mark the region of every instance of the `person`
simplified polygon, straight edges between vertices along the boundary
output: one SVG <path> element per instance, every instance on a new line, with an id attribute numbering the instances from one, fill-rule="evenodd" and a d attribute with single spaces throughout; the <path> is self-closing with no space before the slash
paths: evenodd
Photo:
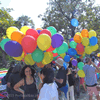
<path id="1" fill-rule="evenodd" d="M 36 70 L 32 69 L 33 68 L 29 65 L 26 65 L 22 68 L 21 73 L 22 74 L 20 74 L 22 78 L 21 82 L 20 80 L 16 85 L 15 83 L 14 89 L 17 91 L 22 93 L 23 95 L 23 100 L 37 100 L 38 92 L 35 79 L 34 77 L 35 71 Z M 24 86 L 24 90 L 20 89 L 21 86 Z"/>
<path id="2" fill-rule="evenodd" d="M 92 62 L 90 58 L 87 58 L 85 59 L 86 65 L 83 66 L 83 70 L 85 73 L 85 81 L 89 95 L 89 100 L 92 100 L 93 91 L 94 92 L 97 98 L 97 100 L 100 100 L 99 94 L 99 90 L 98 92 L 96 87 L 97 85 L 97 80 L 95 74 L 96 73 L 100 73 L 100 71 L 98 67 Z M 91 66 L 92 63 L 93 66 Z"/>
<path id="3" fill-rule="evenodd" d="M 21 80 L 20 73 L 21 69 L 21 65 L 19 64 L 17 64 L 13 69 L 12 74 L 10 75 L 8 80 L 9 84 L 9 88 L 11 88 L 11 95 L 9 96 L 12 96 L 12 100 L 23 100 L 22 95 L 21 97 L 22 94 L 21 93 L 14 90 L 14 85 L 20 81 Z M 21 88 L 22 88 L 22 87 L 21 86 Z"/>
<path id="4" fill-rule="evenodd" d="M 50 68 L 43 68 L 41 71 L 40 75 L 43 83 L 42 84 L 42 89 L 41 87 L 40 92 L 38 100 L 58 100 L 58 95 L 57 86 L 55 82 L 54 81 L 54 71 Z"/>
<path id="5" fill-rule="evenodd" d="M 55 61 L 56 66 L 60 67 L 59 68 L 58 72 L 56 76 L 55 78 L 54 76 L 54 79 L 58 87 L 58 91 L 60 96 L 59 95 L 59 100 L 60 98 L 60 97 L 63 98 L 61 97 L 63 94 L 61 93 L 64 93 L 60 91 L 60 88 L 64 87 L 65 85 L 66 87 L 66 71 L 64 67 L 63 68 L 63 63 L 64 63 L 63 59 L 59 58 Z"/>

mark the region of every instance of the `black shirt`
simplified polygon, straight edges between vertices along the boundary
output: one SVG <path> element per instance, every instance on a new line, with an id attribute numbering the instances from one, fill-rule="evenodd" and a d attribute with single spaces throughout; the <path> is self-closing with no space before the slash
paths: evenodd
<path id="1" fill-rule="evenodd" d="M 66 71 L 64 67 L 61 67 L 58 72 L 56 76 L 57 79 L 63 79 L 63 83 L 61 84 L 57 82 L 56 82 L 58 86 L 58 88 L 60 88 L 66 85 Z"/>

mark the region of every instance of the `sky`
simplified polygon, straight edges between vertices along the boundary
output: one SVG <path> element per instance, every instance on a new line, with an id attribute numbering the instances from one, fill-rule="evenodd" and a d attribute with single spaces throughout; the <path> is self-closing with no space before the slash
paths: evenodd
<path id="1" fill-rule="evenodd" d="M 41 28 L 41 26 L 43 23 L 39 17 L 38 19 L 38 15 L 41 14 L 43 14 L 46 10 L 47 6 L 48 8 L 47 2 L 48 4 L 49 0 L 0 0 L 2 4 L 1 3 L 0 8 L 3 7 L 8 8 L 12 8 L 15 10 L 11 12 L 10 13 L 10 14 L 14 19 L 15 20 L 22 15 L 26 15 L 30 17 L 31 17 L 31 18 L 33 21 L 35 25 L 35 28 Z M 100 0 L 96 0 L 96 4 L 100 4 Z"/>

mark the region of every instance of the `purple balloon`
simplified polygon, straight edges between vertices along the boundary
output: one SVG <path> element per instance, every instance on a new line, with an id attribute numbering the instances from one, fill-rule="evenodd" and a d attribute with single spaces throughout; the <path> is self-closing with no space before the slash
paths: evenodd
<path id="1" fill-rule="evenodd" d="M 52 43 L 51 44 L 53 48 L 57 48 L 61 46 L 63 43 L 64 39 L 62 35 L 58 34 L 54 34 L 51 39 L 52 39 Z"/>
<path id="2" fill-rule="evenodd" d="M 23 51 L 22 47 L 18 42 L 14 41 L 9 41 L 5 44 L 4 48 L 5 52 L 10 56 L 14 57 L 18 57 L 21 56 L 21 55 Z"/>
<path id="3" fill-rule="evenodd" d="M 41 30 L 37 30 L 38 34 L 40 34 Z"/>
<path id="4" fill-rule="evenodd" d="M 75 40 L 73 39 L 72 37 L 69 41 L 70 42 Z"/>
<path id="5" fill-rule="evenodd" d="M 72 61 L 72 65 L 75 66 L 77 66 L 77 60 L 73 59 Z"/>

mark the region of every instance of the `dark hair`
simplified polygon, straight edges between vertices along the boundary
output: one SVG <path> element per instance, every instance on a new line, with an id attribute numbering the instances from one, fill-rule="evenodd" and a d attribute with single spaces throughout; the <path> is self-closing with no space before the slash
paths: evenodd
<path id="1" fill-rule="evenodd" d="M 77 58 L 77 61 L 78 63 L 82 61 L 80 58 Z"/>
<path id="2" fill-rule="evenodd" d="M 30 65 L 25 65 L 22 69 L 20 75 L 23 79 L 24 78 L 26 77 L 25 73 L 25 69 L 28 67 L 31 69 L 32 75 L 30 76 L 34 77 L 35 71 Z"/>
<path id="3" fill-rule="evenodd" d="M 90 60 L 91 59 L 87 57 L 85 60 L 85 63 L 88 63 Z"/>
<path id="4" fill-rule="evenodd" d="M 17 64 L 13 69 L 12 73 L 15 74 L 16 73 L 20 73 L 21 71 L 21 65 L 19 64 Z"/>
<path id="5" fill-rule="evenodd" d="M 49 83 L 53 83 L 54 79 L 54 71 L 50 68 L 43 68 L 40 73 L 44 75 L 45 77 L 43 80 L 43 84 L 47 83 L 48 84 Z"/>
<path id="6" fill-rule="evenodd" d="M 13 61 L 10 63 L 10 67 L 13 67 L 15 65 L 15 61 Z"/>
<path id="7" fill-rule="evenodd" d="M 12 73 L 12 71 L 14 67 L 10 67 L 7 73 L 7 74 Z"/>
<path id="8" fill-rule="evenodd" d="M 69 61 L 69 65 L 68 68 L 72 68 L 72 63 L 73 62 Z"/>

